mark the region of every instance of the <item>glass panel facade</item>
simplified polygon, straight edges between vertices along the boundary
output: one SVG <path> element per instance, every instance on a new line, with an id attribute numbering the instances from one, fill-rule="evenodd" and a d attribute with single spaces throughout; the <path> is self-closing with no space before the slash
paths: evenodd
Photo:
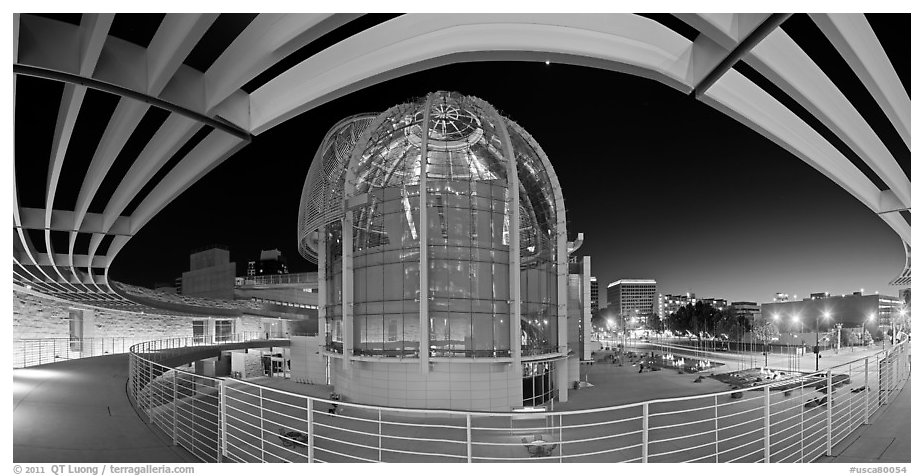
<path id="1" fill-rule="evenodd" d="M 521 267 L 520 289 L 521 295 L 521 343 L 523 356 L 552 353 L 557 351 L 558 322 L 557 315 L 557 216 L 551 180 L 534 142 L 527 137 L 524 131 L 512 123 L 509 132 L 516 160 L 520 187 L 520 245 Z"/>
<path id="2" fill-rule="evenodd" d="M 422 331 L 428 336 L 430 357 L 510 357 L 510 228 L 517 225 L 520 237 L 521 346 L 524 356 L 557 352 L 556 215 L 551 183 L 536 144 L 514 123 L 498 124 L 492 108 L 479 99 L 451 93 L 437 93 L 431 106 L 428 124 L 424 125 L 423 100 L 393 107 L 375 119 L 356 141 L 348 197 L 353 230 L 353 346 L 355 355 L 396 356 L 417 356 Z M 326 241 L 324 278 L 327 282 L 325 311 L 328 322 L 327 346 L 330 351 L 343 352 L 342 272 L 343 266 L 342 220 L 323 226 Z M 428 329 L 420 329 L 420 287 L 421 212 L 426 216 L 427 290 Z M 520 203 L 513 205 L 508 181 L 504 139 L 497 127 L 507 127 L 517 165 Z M 426 157 L 426 201 L 420 206 L 421 156 Z M 513 223 L 511 206 L 519 207 L 520 223 Z M 426 151 L 422 155 L 423 131 L 427 130 Z"/>

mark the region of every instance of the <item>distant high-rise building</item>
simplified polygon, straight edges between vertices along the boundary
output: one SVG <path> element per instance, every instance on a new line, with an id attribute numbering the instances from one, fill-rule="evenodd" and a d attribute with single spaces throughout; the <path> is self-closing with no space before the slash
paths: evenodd
<path id="1" fill-rule="evenodd" d="M 722 310 L 728 306 L 728 302 L 726 299 L 718 298 L 713 298 L 702 298 L 701 301 L 705 304 L 707 304 L 718 310 Z"/>
<path id="2" fill-rule="evenodd" d="M 652 279 L 622 279 L 609 284 L 607 290 L 607 303 L 608 311 L 613 317 L 622 318 L 635 318 L 657 313 L 657 282 Z"/>
<path id="3" fill-rule="evenodd" d="M 235 273 L 235 263 L 230 261 L 230 253 L 227 247 L 219 245 L 214 246 L 194 252 L 190 256 L 190 271 L 182 273 L 182 295 L 223 299 L 234 299 L 233 293 Z"/>
<path id="4" fill-rule="evenodd" d="M 735 310 L 736 317 L 745 317 L 752 323 L 761 317 L 760 305 L 755 302 L 746 302 L 740 301 L 731 303 Z"/>
<path id="5" fill-rule="evenodd" d="M 590 304 L 592 312 L 597 312 L 599 309 L 599 285 L 596 277 L 592 276 L 590 278 Z"/>
<path id="6" fill-rule="evenodd" d="M 790 299 L 789 295 L 781 292 L 777 292 L 773 300 L 773 302 L 786 302 L 790 301 Z"/>
<path id="7" fill-rule="evenodd" d="M 251 262 L 248 263 L 248 276 L 259 276 L 281 274 L 288 274 L 286 259 L 278 249 L 261 250 L 259 261 L 255 263 Z M 250 274 L 251 269 L 250 264 L 255 264 L 254 270 L 254 274 Z"/>
<path id="8" fill-rule="evenodd" d="M 667 294 L 659 294 L 658 307 L 658 315 L 662 320 L 667 319 L 670 315 L 676 313 L 681 308 L 689 304 L 695 304 L 696 300 L 695 293 L 689 293 L 679 295 Z"/>

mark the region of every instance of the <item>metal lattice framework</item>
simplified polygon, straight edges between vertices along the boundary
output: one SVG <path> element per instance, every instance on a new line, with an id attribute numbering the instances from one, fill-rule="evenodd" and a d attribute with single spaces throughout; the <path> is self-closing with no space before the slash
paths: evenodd
<path id="1" fill-rule="evenodd" d="M 105 305 L 127 305 L 108 283 L 108 269 L 123 246 L 168 203 L 260 133 L 328 101 L 385 80 L 450 63 L 492 60 L 552 61 L 601 68 L 650 78 L 694 97 L 732 117 L 793 153 L 882 217 L 904 243 L 908 259 L 895 284 L 910 285 L 910 224 L 900 214 L 910 211 L 911 183 L 874 129 L 798 43 L 779 27 L 788 15 L 751 13 L 675 15 L 699 33 L 692 41 L 657 21 L 631 14 L 408 14 L 380 23 L 308 57 L 249 92 L 241 88 L 301 48 L 360 16 L 355 14 L 258 14 L 238 35 L 217 47 L 223 52 L 202 72 L 183 63 L 220 16 L 216 14 L 166 14 L 147 47 L 131 43 L 110 34 L 115 14 L 83 14 L 78 25 L 30 14 L 13 14 L 14 75 L 36 76 L 65 83 L 51 144 L 43 207 L 23 207 L 14 182 L 14 282 L 48 294 Z M 813 21 L 868 90 L 905 144 L 910 148 L 910 98 L 863 14 L 810 14 Z M 88 88 L 118 96 L 118 102 L 100 138 L 84 177 L 62 176 L 62 169 Z M 170 112 L 168 118 L 139 153 L 99 214 L 89 211 L 107 173 L 148 110 L 154 106 Z M 823 136 L 757 84 L 732 68 L 739 60 L 746 63 L 805 108 L 851 150 L 886 187 L 881 189 Z M 156 173 L 205 125 L 212 130 L 155 184 Z M 73 209 L 55 209 L 55 195 L 65 181 L 80 187 Z M 68 244 L 63 250 L 52 247 L 51 231 L 68 233 Z M 81 234 L 90 237 L 87 253 L 74 252 Z M 44 233 L 44 245 L 34 242 L 27 229 Z M 135 197 L 139 203 L 130 214 L 123 214 Z"/>
<path id="2" fill-rule="evenodd" d="M 318 229 L 341 218 L 343 214 L 343 188 L 346 171 L 353 148 L 364 130 L 371 123 L 375 115 L 354 115 L 337 123 L 326 135 L 311 164 L 300 201 L 298 228 L 299 250 L 302 255 L 313 262 L 317 263 L 317 236 L 314 235 Z"/>

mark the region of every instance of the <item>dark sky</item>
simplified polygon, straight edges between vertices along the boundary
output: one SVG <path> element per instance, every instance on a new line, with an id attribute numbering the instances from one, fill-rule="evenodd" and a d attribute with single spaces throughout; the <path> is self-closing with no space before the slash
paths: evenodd
<path id="1" fill-rule="evenodd" d="M 620 278 L 655 278 L 661 293 L 695 292 L 699 296 L 766 302 L 778 291 L 805 296 L 818 290 L 839 294 L 863 288 L 868 292 L 898 293 L 886 283 L 902 269 L 904 255 L 900 239 L 879 217 L 830 180 L 764 137 L 693 98 L 657 82 L 608 71 L 560 64 L 489 62 L 450 65 L 392 80 L 329 102 L 254 138 L 253 142 L 187 190 L 146 225 L 119 254 L 110 272 L 113 279 L 146 285 L 171 281 L 188 268 L 188 251 L 210 243 L 228 244 L 238 265 L 256 257 L 260 249 L 280 248 L 293 272 L 316 269 L 296 252 L 296 226 L 302 185 L 315 152 L 327 130 L 341 118 L 360 112 L 380 112 L 395 104 L 437 90 L 454 90 L 485 99 L 530 132 L 547 153 L 560 179 L 567 209 L 569 236 L 583 231 L 586 240 L 581 252 L 592 256 L 592 270 L 603 285 Z M 911 22 L 903 18 L 874 19 L 873 24 L 890 54 L 908 89 Z M 905 147 L 897 156 L 910 174 L 909 153 Z"/>

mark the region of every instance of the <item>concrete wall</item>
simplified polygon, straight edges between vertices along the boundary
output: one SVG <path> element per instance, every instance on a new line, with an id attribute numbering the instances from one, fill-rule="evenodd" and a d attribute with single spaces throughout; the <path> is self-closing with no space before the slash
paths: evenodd
<path id="1" fill-rule="evenodd" d="M 231 352 L 231 372 L 240 372 L 241 378 L 247 378 L 260 377 L 264 376 L 264 370 L 259 352 Z"/>
<path id="2" fill-rule="evenodd" d="M 322 384 L 326 384 L 326 359 L 320 350 L 325 338 L 321 336 L 290 336 L 290 342 L 291 376 L 292 380 L 302 383 Z"/>
<path id="3" fill-rule="evenodd" d="M 84 311 L 85 337 L 106 338 L 136 338 L 145 341 L 167 338 L 192 336 L 192 318 L 153 314 L 143 314 L 114 310 L 94 308 L 52 298 L 18 291 L 13 291 L 13 339 L 24 339 L 69 338 L 69 309 L 80 309 Z"/>
<path id="4" fill-rule="evenodd" d="M 416 359 L 407 363 L 386 361 L 354 361 L 348 370 L 344 370 L 340 361 L 336 358 L 331 365 L 331 378 L 336 392 L 344 396 L 346 401 L 378 405 L 414 408 L 494 411 L 508 411 L 523 404 L 522 369 L 507 363 L 441 362 L 431 362 L 429 373 L 422 374 Z"/>

